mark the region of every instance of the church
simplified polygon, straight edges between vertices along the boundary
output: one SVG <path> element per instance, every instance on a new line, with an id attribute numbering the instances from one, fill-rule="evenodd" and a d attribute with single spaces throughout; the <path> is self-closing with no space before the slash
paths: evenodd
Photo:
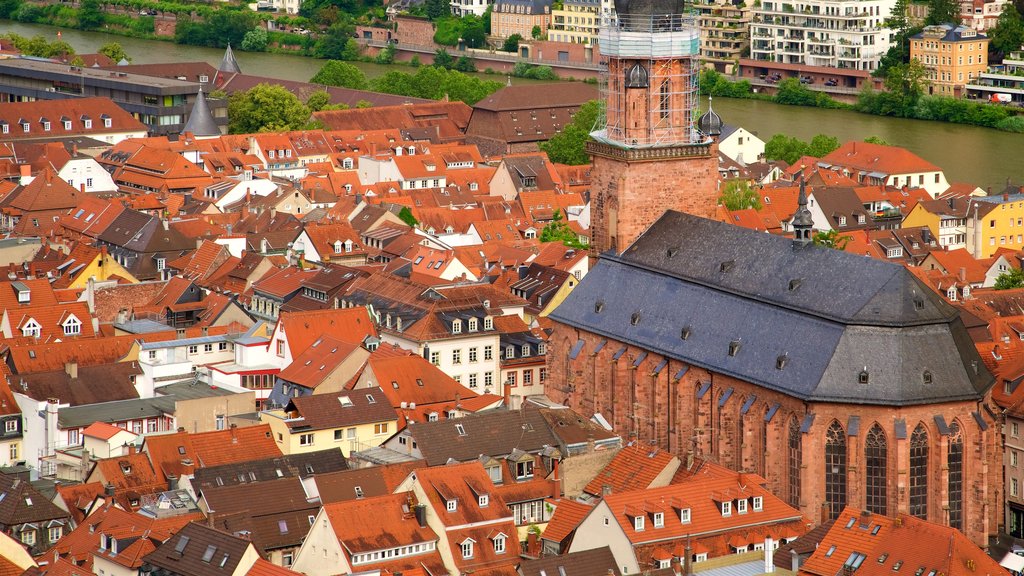
<path id="1" fill-rule="evenodd" d="M 550 317 L 554 324 L 548 355 L 547 395 L 585 414 L 601 414 L 618 432 L 684 456 L 690 455 L 763 476 L 774 493 L 819 522 L 836 517 L 847 504 L 880 514 L 905 513 L 958 528 L 983 547 L 1002 522 L 1000 428 L 988 394 L 994 380 L 979 356 L 957 312 L 904 267 L 814 245 L 806 195 L 802 190 L 792 238 L 770 235 L 711 220 L 717 199 L 716 137 L 722 122 L 710 109 L 696 123 L 696 29 L 675 0 L 617 1 L 617 21 L 602 29 L 600 47 L 608 65 L 605 124 L 593 133 L 592 244 L 596 265 Z"/>

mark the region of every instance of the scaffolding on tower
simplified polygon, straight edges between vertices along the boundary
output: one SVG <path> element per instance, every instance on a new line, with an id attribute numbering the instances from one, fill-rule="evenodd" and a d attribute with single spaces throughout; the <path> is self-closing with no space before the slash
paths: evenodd
<path id="1" fill-rule="evenodd" d="M 699 30 L 694 13 L 667 15 L 611 15 L 603 20 L 599 38 L 602 69 L 600 88 L 603 106 L 592 135 L 596 140 L 622 147 L 636 148 L 655 147 L 704 143 L 708 139 L 696 130 L 696 121 L 699 115 Z"/>

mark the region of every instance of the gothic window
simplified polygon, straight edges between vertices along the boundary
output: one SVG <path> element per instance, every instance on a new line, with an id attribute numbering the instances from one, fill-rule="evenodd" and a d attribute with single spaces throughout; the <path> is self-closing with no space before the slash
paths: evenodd
<path id="1" fill-rule="evenodd" d="M 799 423 L 794 416 L 790 421 L 788 428 L 788 467 L 789 483 L 788 498 L 789 504 L 795 508 L 799 508 L 801 487 L 802 440 Z"/>
<path id="2" fill-rule="evenodd" d="M 625 81 L 625 88 L 647 88 L 649 84 L 649 77 L 648 72 L 644 66 L 639 62 L 627 69 Z"/>
<path id="3" fill-rule="evenodd" d="M 948 448 L 948 491 L 949 513 L 949 526 L 958 529 L 962 529 L 963 509 L 963 496 L 962 492 L 963 482 L 963 437 L 961 427 L 956 421 L 950 425 L 950 432 Z"/>
<path id="4" fill-rule="evenodd" d="M 670 84 L 667 79 L 660 84 L 659 93 L 659 110 L 660 120 L 670 120 L 670 104 L 671 100 L 670 95 Z"/>
<path id="5" fill-rule="evenodd" d="M 911 515 L 923 519 L 927 518 L 928 463 L 928 434 L 923 424 L 919 424 L 912 433 L 910 445 L 910 492 L 909 511 Z"/>
<path id="6" fill-rule="evenodd" d="M 868 432 L 865 445 L 866 483 L 866 507 L 868 511 L 878 514 L 886 514 L 887 510 L 887 443 L 885 435 L 880 426 L 876 423 Z"/>
<path id="7" fill-rule="evenodd" d="M 829 508 L 829 519 L 836 519 L 846 505 L 847 488 L 846 484 L 847 476 L 847 446 L 845 433 L 841 425 L 834 420 L 826 432 L 826 440 L 824 453 L 825 459 L 825 498 Z"/>

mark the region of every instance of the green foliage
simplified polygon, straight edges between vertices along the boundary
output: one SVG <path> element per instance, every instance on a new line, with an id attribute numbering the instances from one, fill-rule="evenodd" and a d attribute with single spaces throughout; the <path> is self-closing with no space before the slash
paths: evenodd
<path id="1" fill-rule="evenodd" d="M 361 48 L 357 41 L 349 35 L 345 35 L 349 27 L 341 25 L 336 25 L 320 36 L 314 45 L 313 52 L 316 57 L 335 60 L 353 61 L 359 59 Z"/>
<path id="2" fill-rule="evenodd" d="M 414 68 L 418 68 L 422 65 L 420 57 L 418 54 L 414 54 L 410 60 L 409 65 Z"/>
<path id="3" fill-rule="evenodd" d="M 580 165 L 589 163 L 589 158 L 585 150 L 585 143 L 590 139 L 590 132 L 594 129 L 600 110 L 599 101 L 593 100 L 582 105 L 576 113 L 572 122 L 564 126 L 562 131 L 540 145 L 541 150 L 547 153 L 550 160 L 557 163 L 573 165 Z"/>
<path id="4" fill-rule="evenodd" d="M 467 47 L 474 48 L 480 48 L 485 46 L 487 32 L 483 18 L 472 15 L 463 16 L 463 26 L 462 37 Z"/>
<path id="5" fill-rule="evenodd" d="M 1008 54 L 1013 51 L 1019 50 L 1024 43 L 1024 22 L 1019 11 L 1012 3 L 1007 3 L 995 27 L 989 31 L 990 43 L 990 49 L 999 54 Z"/>
<path id="6" fill-rule="evenodd" d="M 517 62 L 513 69 L 512 76 L 522 78 L 527 78 L 539 80 L 557 80 L 559 77 L 550 66 L 536 65 L 525 62 Z"/>
<path id="7" fill-rule="evenodd" d="M 750 82 L 746 80 L 732 82 L 713 69 L 703 69 L 700 74 L 699 82 L 701 94 L 708 96 L 717 96 L 735 98 L 750 98 L 753 94 Z"/>
<path id="8" fill-rule="evenodd" d="M 50 42 L 43 35 L 38 35 L 28 38 L 12 33 L 8 33 L 2 37 L 13 44 L 23 55 L 50 58 L 74 55 L 76 51 L 68 43 L 60 40 Z"/>
<path id="9" fill-rule="evenodd" d="M 997 129 L 1004 131 L 1018 133 L 1024 133 L 1024 116 L 1011 116 L 999 122 L 996 126 Z"/>
<path id="10" fill-rule="evenodd" d="M 929 12 L 925 20 L 925 25 L 943 24 L 950 23 L 959 23 L 961 10 L 959 2 L 955 0 L 928 0 Z"/>
<path id="11" fill-rule="evenodd" d="M 200 22 L 193 22 L 187 15 L 179 15 L 176 25 L 175 34 L 175 43 L 193 45 L 223 48 L 229 44 L 239 46 L 248 32 L 254 29 L 257 25 L 257 14 L 248 11 L 226 10 L 217 10 Z"/>
<path id="12" fill-rule="evenodd" d="M 466 56 L 460 56 L 456 61 L 453 69 L 460 72 L 471 73 L 475 73 L 477 70 L 474 60 Z"/>
<path id="13" fill-rule="evenodd" d="M 375 63 L 383 65 L 389 65 L 394 63 L 397 50 L 397 48 L 394 43 L 389 42 L 375 57 Z"/>
<path id="14" fill-rule="evenodd" d="M 433 60 L 433 66 L 448 69 L 454 68 L 455 59 L 443 48 L 436 51 Z"/>
<path id="15" fill-rule="evenodd" d="M 813 91 L 806 87 L 796 78 L 787 78 L 779 83 L 777 93 L 773 99 L 776 103 L 790 105 L 794 105 L 827 108 L 838 108 L 842 107 L 839 103 L 834 100 L 827 94 L 823 92 Z"/>
<path id="16" fill-rule="evenodd" d="M 132 59 L 127 54 L 119 43 L 115 42 L 111 42 L 103 45 L 99 48 L 98 53 L 105 55 L 116 63 L 121 61 L 123 59 L 131 62 Z"/>
<path id="17" fill-rule="evenodd" d="M 1024 288 L 1024 269 L 1018 268 L 1011 268 L 1011 269 L 999 275 L 996 280 L 994 287 L 995 290 L 1003 290 L 1019 288 Z"/>
<path id="18" fill-rule="evenodd" d="M 398 217 L 404 222 L 410 226 L 414 227 L 418 224 L 418 220 L 414 216 L 411 211 L 409 207 L 403 206 L 399 212 Z"/>
<path id="19" fill-rule="evenodd" d="M 37 22 L 42 18 L 43 14 L 41 7 L 27 3 L 22 3 L 12 15 L 12 18 L 20 22 L 29 23 Z"/>
<path id="20" fill-rule="evenodd" d="M 72 66 L 85 66 L 85 63 L 81 56 L 76 55 L 70 62 L 69 64 Z"/>
<path id="21" fill-rule="evenodd" d="M 309 128 L 311 112 L 309 108 L 299 100 L 297 96 L 280 85 L 260 84 L 249 90 L 232 94 L 228 102 L 229 130 L 231 134 L 240 134 L 262 132 L 277 132 Z"/>
<path id="22" fill-rule="evenodd" d="M 765 157 L 770 160 L 782 160 L 790 164 L 797 162 L 801 156 L 814 156 L 819 158 L 830 153 L 839 147 L 839 142 L 837 138 L 827 136 L 823 134 L 816 135 L 810 142 L 805 142 L 795 137 L 787 136 L 783 134 L 774 134 L 765 146 Z"/>
<path id="23" fill-rule="evenodd" d="M 507 52 L 514 53 L 518 52 L 519 44 L 523 37 L 519 34 L 512 34 L 504 40 L 501 50 Z"/>
<path id="24" fill-rule="evenodd" d="M 81 29 L 86 30 L 94 30 L 99 28 L 103 25 L 104 19 L 104 13 L 101 8 L 99 0 L 82 0 L 79 7 L 78 14 L 78 24 Z"/>
<path id="25" fill-rule="evenodd" d="M 246 33 L 239 47 L 244 51 L 257 52 L 261 52 L 266 50 L 269 40 L 268 33 L 266 29 L 261 26 L 259 26 Z"/>
<path id="26" fill-rule="evenodd" d="M 535 25 L 532 29 L 531 31 L 531 35 L 533 39 L 540 39 L 542 36 L 542 31 L 540 26 L 539 25 Z"/>
<path id="27" fill-rule="evenodd" d="M 359 68 L 352 64 L 340 61 L 333 60 L 326 63 L 310 80 L 311 83 L 362 90 L 366 90 L 369 85 L 368 81 L 364 73 Z"/>
<path id="28" fill-rule="evenodd" d="M 435 66 L 424 66 L 419 68 L 412 74 L 391 70 L 371 82 L 372 89 L 376 91 L 407 96 L 439 100 L 446 96 L 453 100 L 459 100 L 471 105 L 500 88 L 503 84 L 493 81 L 487 81 L 453 70 L 449 70 Z"/>
<path id="29" fill-rule="evenodd" d="M 578 249 L 584 249 L 588 246 L 585 242 L 581 242 L 578 234 L 571 229 L 563 219 L 559 209 L 555 209 L 553 214 L 552 221 L 547 224 L 542 230 L 539 238 L 541 242 L 561 242 L 566 246 Z"/>
<path id="30" fill-rule="evenodd" d="M 425 0 L 424 4 L 426 16 L 432 21 L 436 21 L 444 17 L 451 15 L 450 4 L 447 0 Z"/>
<path id="31" fill-rule="evenodd" d="M 371 108 L 373 105 L 372 103 L 364 99 L 359 99 L 356 104 L 356 108 L 359 109 Z"/>
<path id="32" fill-rule="evenodd" d="M 725 206 L 728 210 L 739 210 L 751 208 L 758 209 L 762 207 L 758 191 L 750 186 L 749 182 L 742 180 L 732 180 L 727 182 L 723 188 L 722 193 L 719 199 L 718 203 Z"/>
<path id="33" fill-rule="evenodd" d="M 306 105 L 312 113 L 326 109 L 330 104 L 330 94 L 325 90 L 317 90 L 310 94 L 306 101 Z"/>
<path id="34" fill-rule="evenodd" d="M 916 59 L 908 63 L 891 66 L 885 75 L 885 83 L 886 91 L 879 92 L 866 88 L 859 96 L 855 108 L 859 111 L 879 115 L 913 118 L 916 105 L 924 92 L 926 72 L 923 66 Z"/>
<path id="35" fill-rule="evenodd" d="M 892 144 L 877 136 L 871 136 L 864 139 L 864 142 L 873 144 L 889 146 Z"/>
<path id="36" fill-rule="evenodd" d="M 460 37 L 462 37 L 463 29 L 463 24 L 461 19 L 449 15 L 436 20 L 435 24 L 436 26 L 434 37 L 434 42 L 443 46 L 456 46 Z"/>
<path id="37" fill-rule="evenodd" d="M 0 18 L 6 19 L 10 19 L 22 4 L 24 0 L 0 0 Z"/>
<path id="38" fill-rule="evenodd" d="M 838 250 L 845 250 L 852 237 L 842 235 L 836 230 L 830 230 L 828 231 L 818 231 L 813 234 L 812 240 L 815 245 Z"/>

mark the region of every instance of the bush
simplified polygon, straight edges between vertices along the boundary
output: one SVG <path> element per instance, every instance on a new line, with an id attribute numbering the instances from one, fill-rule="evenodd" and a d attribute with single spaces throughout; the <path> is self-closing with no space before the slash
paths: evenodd
<path id="1" fill-rule="evenodd" d="M 240 48 L 244 51 L 257 52 L 261 52 L 266 50 L 268 43 L 268 33 L 266 29 L 262 27 L 258 27 L 247 32 L 243 38 Z"/>
<path id="2" fill-rule="evenodd" d="M 503 41 L 502 50 L 506 52 L 515 53 L 518 51 L 519 44 L 523 37 L 519 34 L 512 34 Z"/>
<path id="3" fill-rule="evenodd" d="M 30 4 L 22 4 L 12 14 L 13 19 L 25 23 L 32 23 L 36 22 L 42 18 L 43 12 L 40 7 Z"/>
<path id="4" fill-rule="evenodd" d="M 512 75 L 516 77 L 543 80 L 557 80 L 559 76 L 548 66 L 541 66 L 530 64 L 526 62 L 518 62 L 513 68 Z"/>
<path id="5" fill-rule="evenodd" d="M 1024 133 L 1024 116 L 1013 116 L 1004 119 L 998 123 L 996 127 L 1000 130 L 1009 132 Z"/>

